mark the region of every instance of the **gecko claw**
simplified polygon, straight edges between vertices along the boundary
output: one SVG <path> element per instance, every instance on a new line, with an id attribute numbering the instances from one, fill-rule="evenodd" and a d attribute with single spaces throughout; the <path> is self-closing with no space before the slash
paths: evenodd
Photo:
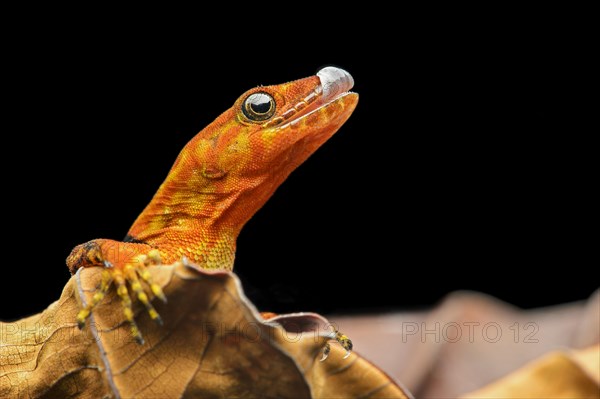
<path id="1" fill-rule="evenodd" d="M 160 286 L 156 285 L 158 284 L 150 283 L 150 288 L 153 294 L 161 300 L 165 305 L 168 301 Z M 146 283 L 148 280 L 145 279 Z M 142 278 L 144 278 L 143 275 Z"/>
<path id="2" fill-rule="evenodd" d="M 329 343 L 326 343 L 324 348 L 323 351 L 323 355 L 319 362 L 321 362 L 325 361 L 328 357 L 331 350 L 331 347 Z"/>
<path id="3" fill-rule="evenodd" d="M 349 337 L 344 334 L 340 333 L 339 331 L 335 331 L 333 338 L 345 349 L 345 356 L 342 358 L 345 359 L 351 355 L 353 347 L 353 344 Z M 320 360 L 321 362 L 327 359 L 330 353 L 331 349 L 329 342 L 327 342 L 323 350 L 323 355 Z"/>

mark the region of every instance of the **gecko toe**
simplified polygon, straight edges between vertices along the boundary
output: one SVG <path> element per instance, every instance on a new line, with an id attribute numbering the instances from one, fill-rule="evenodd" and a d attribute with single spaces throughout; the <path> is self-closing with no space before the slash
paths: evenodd
<path id="1" fill-rule="evenodd" d="M 106 295 L 112 283 L 113 279 L 112 273 L 107 269 L 105 268 L 102 273 L 102 277 L 100 286 L 95 292 L 92 297 L 91 301 L 83 308 L 78 312 L 77 316 L 77 320 L 78 326 L 80 330 L 84 327 L 87 319 L 91 314 L 93 310 L 100 302 Z"/>

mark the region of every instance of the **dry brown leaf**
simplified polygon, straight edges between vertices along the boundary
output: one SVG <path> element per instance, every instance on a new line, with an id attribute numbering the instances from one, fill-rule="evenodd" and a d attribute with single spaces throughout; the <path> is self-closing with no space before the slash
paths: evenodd
<path id="1" fill-rule="evenodd" d="M 181 397 L 216 398 L 330 398 L 407 398 L 407 394 L 384 373 L 356 354 L 343 360 L 343 350 L 335 344 L 326 362 L 318 362 L 329 332 L 327 320 L 315 314 L 303 314 L 284 316 L 265 322 L 243 294 L 237 278 L 228 273 L 210 273 L 179 263 L 174 265 L 151 268 L 153 277 L 163 288 L 169 299 L 168 305 L 155 304 L 165 323 L 163 327 L 156 327 L 142 308 L 136 308 L 136 319 L 146 341 L 145 345 L 138 345 L 129 334 L 129 326 L 123 320 L 120 302 L 113 291 L 96 310 L 82 332 L 78 329 L 75 320 L 82 296 L 87 303 L 100 279 L 100 268 L 83 269 L 67 283 L 59 300 L 51 305 L 43 313 L 12 323 L 0 323 L 0 397 L 123 398 Z"/>
<path id="2" fill-rule="evenodd" d="M 535 361 L 499 380 L 481 389 L 464 396 L 465 399 L 472 398 L 566 398 L 572 399 L 579 398 L 600 398 L 600 369 L 600 346 L 595 346 L 582 351 L 566 352 L 553 352 Z"/>
<path id="3" fill-rule="evenodd" d="M 571 357 L 574 361 L 574 362 L 580 366 L 582 370 L 588 374 L 588 376 L 600 386 L 600 345 L 595 345 L 583 350 L 576 350 L 571 352 Z"/>

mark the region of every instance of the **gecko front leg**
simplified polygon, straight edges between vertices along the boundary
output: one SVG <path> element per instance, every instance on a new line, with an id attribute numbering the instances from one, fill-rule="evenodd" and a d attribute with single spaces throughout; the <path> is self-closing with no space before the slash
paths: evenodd
<path id="1" fill-rule="evenodd" d="M 160 316 L 151 303 L 148 294 L 155 296 L 166 302 L 166 298 L 159 285 L 153 282 L 147 266 L 161 264 L 159 251 L 146 244 L 120 242 L 106 239 L 98 239 L 76 246 L 67 259 L 67 264 L 72 274 L 82 267 L 103 267 L 101 284 L 94 293 L 90 302 L 80 310 L 77 316 L 77 321 L 80 329 L 84 327 L 85 322 L 93 310 L 102 300 L 110 288 L 114 284 L 121 302 L 125 319 L 130 323 L 132 335 L 140 345 L 144 342 L 140 331 L 135 322 L 130 293 L 128 286 L 141 303 L 145 306 L 152 320 L 162 325 Z"/>

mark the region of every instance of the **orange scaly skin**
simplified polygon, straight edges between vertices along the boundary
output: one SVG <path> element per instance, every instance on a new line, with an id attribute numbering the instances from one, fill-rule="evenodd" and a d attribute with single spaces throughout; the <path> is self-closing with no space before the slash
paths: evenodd
<path id="1" fill-rule="evenodd" d="M 126 282 L 146 306 L 154 319 L 161 321 L 150 303 L 140 280 L 146 281 L 154 294 L 163 297 L 160 288 L 151 282 L 149 274 L 145 269 L 148 264 L 173 263 L 185 257 L 202 268 L 231 270 L 234 262 L 236 239 L 244 225 L 268 199 L 293 170 L 303 162 L 340 128 L 354 110 L 358 100 L 358 94 L 344 92 L 337 94 L 338 98 L 325 98 L 319 75 L 282 84 L 255 88 L 245 93 L 226 111 L 200 132 L 183 148 L 167 177 L 149 204 L 134 223 L 123 242 L 107 239 L 97 239 L 75 247 L 67 259 L 67 264 L 72 274 L 81 267 L 105 266 L 103 283 L 91 303 L 77 316 L 81 326 L 92 309 L 102 298 L 114 281 L 123 303 L 125 316 L 132 324 L 132 332 L 141 342 L 141 336 L 134 324 Z M 263 120 L 251 120 L 253 116 L 242 111 L 251 95 L 257 93 L 267 93 L 275 102 L 274 114 Z"/>

